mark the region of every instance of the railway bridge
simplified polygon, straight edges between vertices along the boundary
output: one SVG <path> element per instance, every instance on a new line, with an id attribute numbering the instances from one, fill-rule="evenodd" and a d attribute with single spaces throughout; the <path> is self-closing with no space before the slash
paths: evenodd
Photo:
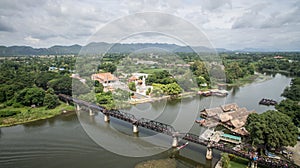
<path id="1" fill-rule="evenodd" d="M 142 127 L 156 132 L 161 133 L 172 136 L 172 147 L 177 147 L 178 145 L 179 138 L 193 143 L 202 145 L 207 147 L 206 155 L 206 159 L 212 159 L 213 155 L 213 149 L 232 154 L 248 159 L 249 159 L 250 163 L 253 168 L 257 167 L 257 165 L 261 166 L 279 168 L 300 168 L 300 167 L 288 161 L 272 159 L 259 156 L 254 156 L 250 153 L 245 153 L 241 151 L 236 151 L 221 144 L 217 143 L 213 143 L 207 140 L 205 140 L 198 135 L 190 133 L 179 133 L 170 125 L 153 120 L 147 119 L 145 118 L 137 119 L 134 115 L 114 109 L 115 110 L 108 110 L 101 106 L 95 105 L 97 104 L 87 102 L 64 94 L 59 94 L 59 99 L 67 103 L 67 104 L 72 103 L 76 106 L 76 112 L 84 108 L 88 111 L 91 116 L 95 114 L 95 112 L 99 112 L 103 113 L 105 122 L 109 122 L 111 116 L 118 119 L 132 124 L 133 133 L 139 133 L 138 127 Z"/>

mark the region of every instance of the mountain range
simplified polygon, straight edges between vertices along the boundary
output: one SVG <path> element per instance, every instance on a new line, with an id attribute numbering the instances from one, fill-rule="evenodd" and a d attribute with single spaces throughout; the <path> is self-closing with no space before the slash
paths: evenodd
<path id="1" fill-rule="evenodd" d="M 11 56 L 34 55 L 57 55 L 76 54 L 80 53 L 91 54 L 97 54 L 106 52 L 117 53 L 123 53 L 121 52 L 129 53 L 137 51 L 142 51 L 146 49 L 151 49 L 163 51 L 176 52 L 215 52 L 213 51 L 222 52 L 272 52 L 268 50 L 249 48 L 245 48 L 247 49 L 233 51 L 222 48 L 218 48 L 214 49 L 201 46 L 192 47 L 188 46 L 182 46 L 174 44 L 160 43 L 134 43 L 128 44 L 114 43 L 116 44 L 101 42 L 92 42 L 85 46 L 76 45 L 66 46 L 62 46 L 56 45 L 49 48 L 35 48 L 28 46 L 12 46 L 8 47 L 4 46 L 0 46 L 0 56 Z"/>

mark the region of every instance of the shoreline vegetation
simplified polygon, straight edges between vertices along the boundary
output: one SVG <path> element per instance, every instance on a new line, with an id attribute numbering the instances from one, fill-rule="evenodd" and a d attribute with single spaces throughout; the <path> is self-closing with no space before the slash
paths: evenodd
<path id="1" fill-rule="evenodd" d="M 75 109 L 73 106 L 60 102 L 60 105 L 54 109 L 45 109 L 45 107 L 38 107 L 34 108 L 30 107 L 20 107 L 22 108 L 7 107 L 0 110 L 0 112 L 5 110 L 12 111 L 18 111 L 21 112 L 17 114 L 10 117 L 0 118 L 0 128 L 3 127 L 8 127 L 23 124 L 32 122 L 40 120 L 48 119 L 59 115 L 64 114 L 64 112 L 74 111 Z M 132 105 L 134 105 L 146 103 L 151 103 L 164 100 L 179 99 L 181 99 L 196 96 L 198 92 L 199 91 L 194 91 L 196 92 L 185 92 L 181 93 L 174 97 L 171 95 L 167 95 L 159 97 L 153 97 L 141 99 L 135 99 L 128 102 L 129 105 L 123 105 L 123 107 L 128 107 Z M 234 82 L 230 84 L 223 84 L 230 87 L 237 86 L 239 87 L 248 84 L 255 82 L 262 82 L 271 79 L 269 76 L 264 75 L 260 73 L 255 73 L 257 74 L 252 75 L 239 79 Z M 210 89 L 205 88 L 207 89 L 202 89 L 202 91 L 206 91 Z"/>
<path id="2" fill-rule="evenodd" d="M 239 87 L 244 86 L 248 84 L 250 84 L 254 82 L 257 82 L 258 83 L 266 81 L 271 79 L 272 77 L 268 76 L 270 75 L 265 75 L 261 73 L 257 72 L 254 73 L 256 74 L 246 76 L 242 78 L 238 79 L 231 83 L 224 83 L 222 84 L 230 87 Z"/>
<path id="3" fill-rule="evenodd" d="M 17 114 L 9 117 L 0 118 L 0 128 L 3 127 L 8 127 L 23 124 L 32 122 L 40 120 L 48 119 L 63 114 L 70 112 L 75 111 L 75 108 L 71 105 L 67 105 L 66 103 L 60 102 L 61 104 L 55 108 L 53 109 L 47 109 L 44 107 L 34 107 L 36 108 L 28 107 L 19 107 L 21 108 L 7 107 L 5 108 L 0 110 L 0 112 L 3 111 L 13 111 L 18 112 Z"/>
<path id="4" fill-rule="evenodd" d="M 193 91 L 195 92 L 184 92 L 179 94 L 175 97 L 170 96 L 172 95 L 167 95 L 159 97 L 152 97 L 141 99 L 136 99 L 129 101 L 129 104 L 132 105 L 147 103 L 158 102 L 156 101 L 175 99 L 179 99 L 191 97 L 196 96 L 198 93 L 198 91 Z M 250 75 L 243 78 L 237 80 L 232 83 L 228 84 L 229 83 L 222 83 L 222 85 L 230 87 L 239 87 L 244 86 L 251 83 L 256 82 L 258 83 L 266 81 L 271 79 L 271 77 L 263 74 L 261 73 L 255 73 L 254 75 Z M 206 88 L 202 89 L 199 90 L 201 91 L 208 91 L 214 89 L 215 89 L 219 86 L 214 86 L 210 89 Z"/>

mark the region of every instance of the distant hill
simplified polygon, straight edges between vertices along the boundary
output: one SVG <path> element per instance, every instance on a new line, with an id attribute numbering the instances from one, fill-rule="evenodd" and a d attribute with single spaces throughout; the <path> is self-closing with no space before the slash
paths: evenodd
<path id="1" fill-rule="evenodd" d="M 0 56 L 11 56 L 34 55 L 54 55 L 73 54 L 77 54 L 80 52 L 90 54 L 97 54 L 106 52 L 117 53 L 127 53 L 139 51 L 143 51 L 145 49 L 149 49 L 144 51 L 150 51 L 149 48 L 154 48 L 167 51 L 174 52 L 216 52 L 214 51 L 221 52 L 234 52 L 223 48 L 218 48 L 214 49 L 201 46 L 196 46 L 192 47 L 188 46 L 180 46 L 175 44 L 159 43 L 138 43 L 126 44 L 116 43 L 114 44 L 102 42 L 92 42 L 85 46 L 76 45 L 66 46 L 62 46 L 56 45 L 49 48 L 33 48 L 29 46 L 12 46 L 8 47 L 4 46 L 0 46 Z M 271 52 L 271 50 L 260 49 L 252 48 L 247 48 L 240 50 L 234 50 L 237 52 Z M 278 51 L 277 49 L 272 51 Z"/>
<path id="2" fill-rule="evenodd" d="M 73 45 L 71 46 L 55 46 L 48 48 L 34 48 L 27 46 L 9 46 L 11 47 L 0 46 L 0 56 L 13 56 L 32 55 L 43 55 L 62 54 L 78 54 L 81 49 L 81 46 L 79 45 Z"/>

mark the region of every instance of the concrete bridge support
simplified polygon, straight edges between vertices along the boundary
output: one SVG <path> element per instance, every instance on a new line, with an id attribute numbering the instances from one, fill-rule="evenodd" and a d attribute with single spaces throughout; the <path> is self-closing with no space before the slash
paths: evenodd
<path id="1" fill-rule="evenodd" d="M 139 132 L 138 127 L 138 125 L 134 124 L 133 125 L 133 133 L 137 134 Z"/>
<path id="2" fill-rule="evenodd" d="M 178 146 L 178 137 L 176 136 L 172 136 L 172 147 L 175 148 Z"/>
<path id="3" fill-rule="evenodd" d="M 212 149 L 210 144 L 208 144 L 206 154 L 206 158 L 207 160 L 211 160 L 212 158 Z"/>
<path id="4" fill-rule="evenodd" d="M 78 104 L 76 104 L 76 109 L 77 111 L 81 110 L 80 105 Z"/>
<path id="5" fill-rule="evenodd" d="M 104 120 L 105 122 L 109 122 L 110 120 L 110 116 L 108 114 L 104 114 Z"/>
<path id="6" fill-rule="evenodd" d="M 89 109 L 89 114 L 90 116 L 94 116 L 95 115 L 92 109 Z"/>

